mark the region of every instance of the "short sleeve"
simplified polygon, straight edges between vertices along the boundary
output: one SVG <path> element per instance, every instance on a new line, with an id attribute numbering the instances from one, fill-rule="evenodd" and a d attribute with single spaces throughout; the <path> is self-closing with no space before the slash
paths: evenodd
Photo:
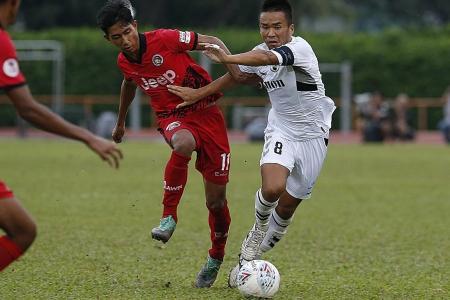
<path id="1" fill-rule="evenodd" d="M 0 37 L 0 42 L 2 46 L 0 49 L 0 89 L 8 90 L 25 84 L 25 78 L 21 72 L 17 58 L 16 52 L 12 42 L 7 35 L 3 32 Z"/>
<path id="2" fill-rule="evenodd" d="M 277 56 L 279 64 L 280 65 L 286 66 L 290 66 L 294 64 L 294 54 L 291 48 L 286 45 L 283 45 L 283 46 L 276 48 L 270 51 L 273 53 Z"/>
<path id="3" fill-rule="evenodd" d="M 178 52 L 189 51 L 196 49 L 198 41 L 198 34 L 194 32 L 188 31 L 182 31 L 170 29 L 165 29 L 157 31 L 164 44 L 170 49 L 174 50 Z"/>
<path id="4" fill-rule="evenodd" d="M 311 47 L 306 41 L 293 41 L 289 43 L 277 48 L 270 50 L 278 57 L 279 65 L 288 66 L 292 66 L 307 67 L 311 62 L 311 61 L 315 56 Z"/>

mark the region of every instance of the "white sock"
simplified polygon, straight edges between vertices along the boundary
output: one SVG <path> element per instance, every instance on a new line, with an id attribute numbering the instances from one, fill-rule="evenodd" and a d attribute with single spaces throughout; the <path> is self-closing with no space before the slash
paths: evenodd
<path id="1" fill-rule="evenodd" d="M 278 199 L 277 201 L 272 203 L 265 200 L 261 192 L 261 188 L 256 192 L 255 199 L 255 214 L 256 224 L 258 228 L 264 231 L 267 231 L 269 224 L 269 218 L 274 210 L 278 203 Z"/>
<path id="2" fill-rule="evenodd" d="M 273 210 L 270 219 L 269 223 L 269 227 L 265 237 L 260 247 L 261 251 L 264 253 L 272 249 L 281 239 L 287 232 L 287 228 L 292 222 L 294 216 L 293 216 L 287 220 L 283 219 L 279 216 L 275 210 Z"/>

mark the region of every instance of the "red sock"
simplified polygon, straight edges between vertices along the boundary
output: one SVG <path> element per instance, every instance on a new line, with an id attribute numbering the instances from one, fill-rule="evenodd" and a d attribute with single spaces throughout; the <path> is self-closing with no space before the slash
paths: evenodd
<path id="1" fill-rule="evenodd" d="M 6 236 L 2 236 L 1 238 L 0 236 L 0 271 L 1 271 L 7 267 L 8 265 L 21 256 L 23 252 L 18 245 L 17 245 L 11 240 Z"/>
<path id="2" fill-rule="evenodd" d="M 188 164 L 191 158 L 183 156 L 173 151 L 171 156 L 167 164 L 165 169 L 164 182 L 164 197 L 162 202 L 164 206 L 163 213 L 163 218 L 171 215 L 174 219 L 177 223 L 177 208 L 183 193 L 187 180 L 188 168 Z"/>
<path id="3" fill-rule="evenodd" d="M 228 232 L 231 221 L 229 210 L 227 204 L 226 199 L 224 205 L 220 210 L 215 210 L 209 209 L 209 223 L 211 234 L 212 247 L 209 251 L 209 256 L 215 259 L 223 260 L 225 252 L 225 247 L 228 235 Z"/>

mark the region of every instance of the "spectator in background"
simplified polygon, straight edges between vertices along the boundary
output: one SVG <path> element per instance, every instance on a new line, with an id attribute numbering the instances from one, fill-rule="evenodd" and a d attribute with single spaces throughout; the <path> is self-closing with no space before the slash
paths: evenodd
<path id="1" fill-rule="evenodd" d="M 106 138 L 111 136 L 111 132 L 112 132 L 117 122 L 117 115 L 113 112 L 109 111 L 105 111 L 100 114 L 95 123 L 95 133 L 99 136 Z"/>
<path id="2" fill-rule="evenodd" d="M 362 126 L 363 138 L 364 142 L 381 142 L 385 140 L 389 135 L 391 128 L 389 120 L 389 108 L 386 102 L 385 102 L 383 94 L 379 91 L 375 91 L 372 95 L 366 109 L 360 111 L 361 116 L 362 120 Z"/>
<path id="3" fill-rule="evenodd" d="M 393 109 L 392 107 L 391 113 L 392 139 L 397 140 L 404 141 L 413 140 L 415 136 L 415 132 L 411 125 L 411 117 L 409 109 L 409 98 L 407 94 L 401 93 L 396 98 L 393 104 Z"/>
<path id="4" fill-rule="evenodd" d="M 450 144 L 450 86 L 449 86 L 443 95 L 442 99 L 444 103 L 443 112 L 444 117 L 443 118 L 440 122 L 438 126 L 439 128 L 442 132 L 447 143 Z"/>
<path id="5" fill-rule="evenodd" d="M 365 116 L 368 115 L 370 108 L 371 93 L 367 92 L 366 93 L 358 94 L 355 95 L 353 100 L 355 104 L 356 115 L 355 122 L 355 129 L 358 134 L 362 136 L 363 136 L 364 127 L 365 123 Z"/>

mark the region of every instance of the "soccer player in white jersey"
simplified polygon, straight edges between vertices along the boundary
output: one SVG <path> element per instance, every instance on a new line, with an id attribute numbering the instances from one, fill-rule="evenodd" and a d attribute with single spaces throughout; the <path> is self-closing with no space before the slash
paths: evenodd
<path id="1" fill-rule="evenodd" d="M 260 32 L 264 42 L 248 52 L 235 55 L 228 55 L 215 45 L 207 45 L 207 54 L 212 60 L 226 64 L 240 64 L 240 72 L 234 71 L 230 68 L 228 73 L 202 89 L 195 90 L 173 86 L 168 87 L 171 91 L 185 99 L 184 105 L 190 104 L 205 95 L 221 89 L 228 88 L 236 83 L 249 83 L 258 81 L 268 92 L 272 106 L 268 118 L 268 123 L 265 133 L 265 142 L 260 163 L 261 167 L 262 185 L 255 195 L 255 223 L 242 243 L 238 265 L 231 270 L 228 282 L 230 287 L 236 287 L 236 276 L 239 269 L 245 262 L 260 258 L 261 254 L 273 248 L 278 241 L 286 234 L 287 227 L 291 224 L 295 210 L 302 200 L 310 198 L 313 187 L 317 179 L 326 155 L 332 114 L 335 109 L 334 102 L 326 96 L 317 59 L 310 45 L 300 37 L 293 37 L 294 27 L 292 20 L 292 9 L 287 0 L 266 0 L 262 7 L 259 20 Z"/>

